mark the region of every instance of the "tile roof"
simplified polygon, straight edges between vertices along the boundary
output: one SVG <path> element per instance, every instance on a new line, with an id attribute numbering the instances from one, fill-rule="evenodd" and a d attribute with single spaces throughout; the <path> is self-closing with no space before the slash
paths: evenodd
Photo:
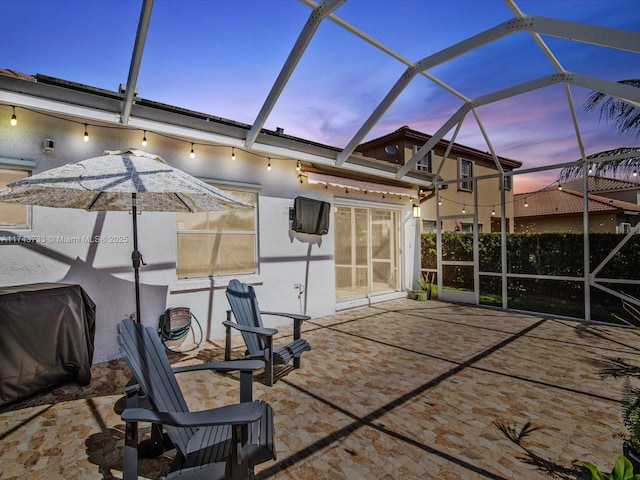
<path id="1" fill-rule="evenodd" d="M 35 82 L 36 80 L 34 76 L 15 71 L 16 70 L 6 69 L 0 69 L 0 75 L 3 75 L 18 78 L 25 80 L 33 81 Z"/>
<path id="2" fill-rule="evenodd" d="M 376 138 L 368 140 L 362 143 L 357 147 L 356 151 L 365 149 L 366 147 L 377 144 L 381 142 L 394 139 L 399 137 L 403 137 L 425 143 L 432 138 L 432 135 L 412 129 L 407 124 L 394 131 Z M 488 159 L 492 161 L 493 159 L 490 153 L 471 147 L 454 142 L 454 147 L 456 150 Z M 498 156 L 500 163 L 511 168 L 518 168 L 522 166 L 522 162 L 509 158 Z M 442 139 L 438 143 L 441 147 L 445 148 L 449 145 L 449 141 Z"/>
<path id="3" fill-rule="evenodd" d="M 593 193 L 626 190 L 640 189 L 640 183 L 629 181 L 620 180 L 612 178 L 597 176 L 588 176 L 588 191 Z M 583 192 L 583 178 L 581 177 L 563 183 L 563 187 L 573 191 L 579 192 Z"/>
<path id="4" fill-rule="evenodd" d="M 530 217 L 554 215 L 583 214 L 583 197 L 581 192 L 577 192 L 563 187 L 563 190 L 555 189 L 547 189 L 535 192 L 514 195 L 514 217 Z M 608 198 L 598 195 L 588 194 L 588 208 L 591 213 L 623 210 L 640 212 L 640 205 Z M 525 207 L 525 201 L 529 206 Z"/>

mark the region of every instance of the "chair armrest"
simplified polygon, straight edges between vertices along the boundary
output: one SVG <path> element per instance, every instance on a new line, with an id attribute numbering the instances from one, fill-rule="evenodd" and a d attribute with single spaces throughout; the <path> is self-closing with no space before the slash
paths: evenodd
<path id="1" fill-rule="evenodd" d="M 223 321 L 222 324 L 228 327 L 235 328 L 233 329 L 239 330 L 266 336 L 273 336 L 278 333 L 277 329 L 270 328 L 266 328 L 252 327 L 242 325 L 229 321 Z"/>
<path id="2" fill-rule="evenodd" d="M 230 360 L 222 362 L 210 362 L 202 364 L 174 367 L 172 369 L 174 373 L 191 372 L 189 371 L 213 370 L 217 372 L 225 372 L 240 371 L 240 402 L 252 402 L 252 392 L 253 372 L 264 368 L 264 362 L 260 360 Z"/>
<path id="3" fill-rule="evenodd" d="M 310 316 L 292 313 L 280 312 L 261 311 L 260 314 L 263 315 L 268 315 L 285 317 L 293 319 L 294 326 L 293 337 L 295 341 L 301 338 L 301 330 L 303 321 L 308 320 L 311 318 Z"/>
<path id="4" fill-rule="evenodd" d="M 141 391 L 140 387 L 137 381 L 134 376 L 134 378 L 131 378 L 127 384 L 124 389 L 125 394 L 127 397 L 131 396 L 136 395 Z"/>
<path id="5" fill-rule="evenodd" d="M 264 362 L 260 360 L 236 360 L 232 361 L 212 362 L 185 366 L 173 367 L 172 369 L 174 373 L 178 373 L 203 370 L 212 370 L 220 372 L 229 372 L 233 371 L 250 372 L 256 371 L 264 368 Z"/>
<path id="6" fill-rule="evenodd" d="M 302 321 L 311 319 L 311 317 L 307 315 L 283 312 L 279 312 L 261 311 L 260 313 L 264 315 L 269 315 L 287 317 L 296 320 L 298 320 Z"/>
<path id="7" fill-rule="evenodd" d="M 263 413 L 262 402 L 258 401 L 250 402 L 220 407 L 215 409 L 192 412 L 161 412 L 138 408 L 130 408 L 123 411 L 121 418 L 126 422 L 141 422 L 156 423 L 181 427 L 191 427 L 225 425 L 244 425 L 249 424 L 261 418 Z"/>

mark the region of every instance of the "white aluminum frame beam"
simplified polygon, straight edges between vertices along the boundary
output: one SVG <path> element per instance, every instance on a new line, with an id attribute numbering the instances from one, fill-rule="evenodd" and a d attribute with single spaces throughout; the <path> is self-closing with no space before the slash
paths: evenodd
<path id="1" fill-rule="evenodd" d="M 415 76 L 415 75 L 484 45 L 490 43 L 515 31 L 510 27 L 514 20 L 510 20 L 505 22 L 427 57 L 409 66 L 401 76 L 347 145 L 337 156 L 336 166 L 342 165 L 373 127 Z"/>
<path id="2" fill-rule="evenodd" d="M 311 13 L 276 80 L 261 109 L 246 137 L 245 144 L 246 148 L 251 148 L 256 140 L 266 121 L 303 54 L 320 24 L 322 20 L 334 10 L 344 3 L 347 0 L 323 0 Z"/>
<path id="3" fill-rule="evenodd" d="M 151 15 L 154 0 L 143 0 L 137 32 L 126 86 L 125 95 L 121 115 L 121 123 L 127 126 L 130 116 L 140 67 Z"/>
<path id="4" fill-rule="evenodd" d="M 356 27 L 350 24 L 332 12 L 328 18 L 339 26 L 356 36 L 402 63 L 409 68 L 414 64 L 410 60 L 404 57 L 387 46 L 376 40 Z M 433 75 L 428 72 L 424 71 L 419 73 L 455 96 L 466 102 L 470 99 Z M 318 5 L 314 0 L 299 0 L 303 3 L 314 8 Z"/>
<path id="5" fill-rule="evenodd" d="M 619 98 L 626 98 L 632 101 L 640 101 L 640 89 L 629 85 L 609 81 L 571 72 L 560 74 L 553 74 L 520 84 L 479 97 L 464 105 L 432 136 L 430 140 L 419 149 L 398 171 L 396 177 L 400 179 L 430 150 L 436 145 L 453 126 L 465 115 L 474 108 L 492 103 L 524 93 L 561 82 L 573 84 L 604 93 Z"/>
<path id="6" fill-rule="evenodd" d="M 524 15 L 516 19 L 507 21 L 425 58 L 414 64 L 407 69 L 365 122 L 344 149 L 338 154 L 336 164 L 342 165 L 396 99 L 417 73 L 424 71 L 507 35 L 523 30 L 540 33 L 581 42 L 633 52 L 640 53 L 640 32 L 623 30 L 543 17 Z M 616 94 L 616 98 L 627 101 L 632 100 Z M 556 68 L 560 65 L 555 61 Z"/>

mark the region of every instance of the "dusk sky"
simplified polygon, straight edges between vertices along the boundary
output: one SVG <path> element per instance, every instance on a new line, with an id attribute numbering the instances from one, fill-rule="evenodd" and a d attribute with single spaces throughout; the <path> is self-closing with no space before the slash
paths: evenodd
<path id="1" fill-rule="evenodd" d="M 140 97 L 253 125 L 260 109 L 311 11 L 305 3 L 293 0 L 155 0 L 137 87 Z M 4 32 L 0 67 L 30 74 L 38 73 L 113 91 L 127 79 L 141 5 L 141 0 L 0 0 L 0 29 Z M 325 18 L 265 124 L 266 129 L 284 128 L 285 133 L 336 147 L 344 147 L 406 69 L 405 65 Z M 334 14 L 413 63 L 514 17 L 506 2 L 500 0 L 348 0 Z M 580 155 L 563 85 L 559 84 L 478 108 L 479 116 L 498 155 L 518 160 L 527 168 L 576 160 Z M 554 73 L 554 68 L 527 32 L 518 32 L 431 69 L 428 73 L 470 98 Z M 461 100 L 423 76 L 417 76 L 367 136 L 369 140 L 405 125 L 432 135 L 462 104 Z M 636 31 L 640 31 L 639 0 L 514 0 L 523 13 Z M 543 36 L 544 40 L 565 70 L 614 81 L 640 77 L 640 56 L 632 53 Z M 599 120 L 598 112 L 586 114 L 582 105 L 591 90 L 570 86 L 587 155 L 622 146 L 640 146 L 640 137 L 620 134 Z M 472 114 L 467 117 L 456 141 L 485 151 L 489 149 Z M 533 191 L 554 182 L 558 171 L 520 177 L 513 181 L 517 192 Z"/>

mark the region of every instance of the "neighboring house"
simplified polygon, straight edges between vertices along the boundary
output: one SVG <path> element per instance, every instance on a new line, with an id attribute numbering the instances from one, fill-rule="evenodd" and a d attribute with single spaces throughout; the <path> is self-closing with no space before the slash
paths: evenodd
<path id="1" fill-rule="evenodd" d="M 594 194 L 613 199 L 640 205 L 640 183 L 633 181 L 628 181 L 605 177 L 591 175 L 587 177 L 588 179 L 587 190 L 590 194 Z M 583 178 L 581 177 L 564 183 L 562 187 L 572 191 L 583 192 Z"/>
<path id="2" fill-rule="evenodd" d="M 228 305 L 224 289 L 233 277 L 255 286 L 263 309 L 273 311 L 287 311 L 318 316 L 333 314 L 336 310 L 406 296 L 419 269 L 414 251 L 416 222 L 408 221 L 420 188 L 428 189 L 432 175 L 414 170 L 397 180 L 397 167 L 359 154 L 350 156 L 339 168 L 336 164 L 337 148 L 286 135 L 281 129 L 261 131 L 251 148 L 243 147 L 250 125 L 135 97 L 127 126 L 119 121 L 125 94 L 40 75 L 32 76 L 0 71 L 0 162 L 0 189 L 13 180 L 99 155 L 104 151 L 137 148 L 159 155 L 171 165 L 245 199 L 256 207 L 251 210 L 191 214 L 141 213 L 138 220 L 139 248 L 146 263 L 140 270 L 143 323 L 154 327 L 167 307 L 188 306 L 205 330 L 206 339 L 224 339 L 223 322 Z M 95 363 L 117 357 L 116 323 L 135 311 L 131 243 L 131 217 L 125 212 L 94 212 L 0 203 L 0 286 L 52 282 L 79 283 L 96 303 Z M 325 236 L 293 232 L 290 212 L 298 195 L 331 204 L 329 230 Z M 14 113 L 18 121 L 13 127 L 9 120 Z"/>
<path id="3" fill-rule="evenodd" d="M 501 185 L 505 187 L 505 209 L 506 231 L 513 231 L 513 208 L 512 175 L 505 175 L 501 183 L 496 164 L 492 156 L 488 153 L 456 143 L 450 146 L 450 142 L 441 140 L 436 147 L 416 163 L 415 170 L 435 175 L 442 181 L 460 180 L 460 182 L 441 185 L 438 201 L 433 188 L 421 191 L 422 232 L 436 231 L 436 219 L 439 212 L 443 231 L 472 231 L 476 212 L 479 232 L 496 232 L 501 230 Z M 362 144 L 355 150 L 366 156 L 370 156 L 394 165 L 404 165 L 432 136 L 415 130 L 406 125 L 393 132 Z M 519 161 L 498 157 L 503 172 L 511 172 L 523 164 Z M 471 181 L 471 177 L 492 176 L 494 177 L 475 182 Z M 475 196 L 477 192 L 478 210 L 474 212 Z M 446 162 L 442 165 L 446 150 L 449 149 Z"/>
<path id="4" fill-rule="evenodd" d="M 562 189 L 551 187 L 540 191 L 514 195 L 515 233 L 535 233 L 554 232 L 583 233 L 584 229 L 584 200 L 582 192 L 583 179 L 577 179 L 562 185 Z M 638 203 L 620 200 L 608 196 L 609 192 L 617 196 L 624 195 L 628 198 L 634 198 L 640 190 L 640 184 L 603 178 L 590 177 L 588 187 L 601 188 L 598 194 L 588 193 L 589 233 L 626 233 L 640 221 L 640 207 Z"/>

